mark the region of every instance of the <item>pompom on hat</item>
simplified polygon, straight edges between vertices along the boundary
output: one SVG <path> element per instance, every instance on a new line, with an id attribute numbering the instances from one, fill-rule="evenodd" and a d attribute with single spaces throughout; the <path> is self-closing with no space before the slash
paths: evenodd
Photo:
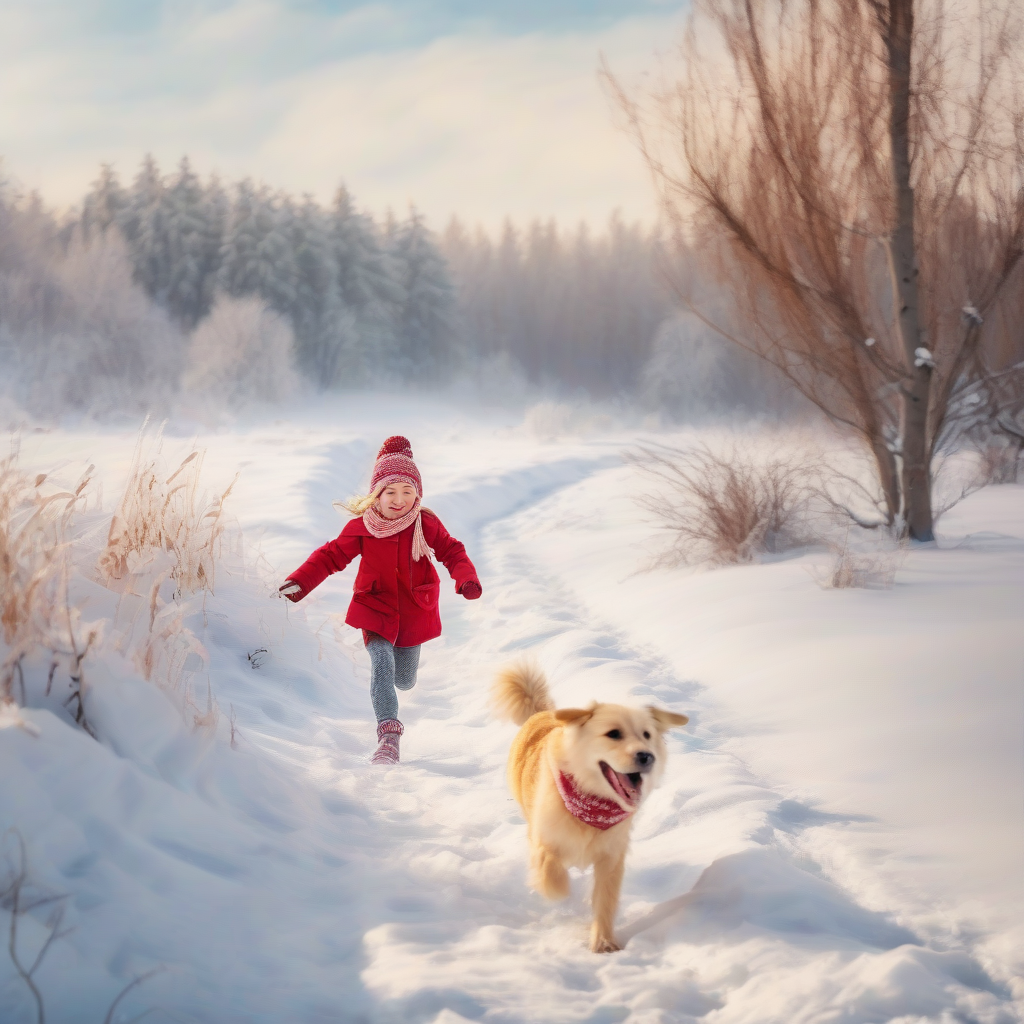
<path id="1" fill-rule="evenodd" d="M 382 445 L 376 459 L 371 480 L 371 492 L 398 481 L 405 481 L 414 485 L 419 497 L 423 496 L 421 476 L 413 458 L 411 444 L 405 436 L 395 435 L 386 439 Z"/>

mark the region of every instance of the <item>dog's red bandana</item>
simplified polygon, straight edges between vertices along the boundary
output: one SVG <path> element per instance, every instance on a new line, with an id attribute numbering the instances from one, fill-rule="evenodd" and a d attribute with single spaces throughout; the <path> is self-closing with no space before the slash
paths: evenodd
<path id="1" fill-rule="evenodd" d="M 631 816 L 632 810 L 625 810 L 616 802 L 607 798 L 584 792 L 577 787 L 572 776 L 559 771 L 555 775 L 557 788 L 569 813 L 586 824 L 602 830 L 610 828 Z"/>

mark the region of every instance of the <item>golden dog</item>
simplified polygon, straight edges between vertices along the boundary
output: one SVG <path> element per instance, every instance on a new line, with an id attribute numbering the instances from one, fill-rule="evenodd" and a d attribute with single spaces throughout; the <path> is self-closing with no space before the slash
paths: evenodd
<path id="1" fill-rule="evenodd" d="M 568 867 L 594 867 L 593 912 L 590 947 L 595 952 L 619 951 L 613 930 L 633 815 L 663 773 L 666 757 L 663 732 L 688 721 L 687 716 L 652 707 L 634 709 L 615 704 L 595 703 L 585 709 L 555 709 L 542 672 L 522 663 L 500 671 L 492 689 L 492 703 L 498 716 L 521 726 L 509 752 L 508 773 L 509 785 L 526 818 L 530 848 L 531 886 L 549 899 L 564 899 L 569 893 Z"/>

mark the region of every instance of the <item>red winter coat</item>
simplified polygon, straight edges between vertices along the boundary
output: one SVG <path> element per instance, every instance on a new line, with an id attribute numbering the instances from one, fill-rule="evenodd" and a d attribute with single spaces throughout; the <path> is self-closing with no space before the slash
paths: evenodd
<path id="1" fill-rule="evenodd" d="M 357 555 L 362 557 L 345 621 L 352 626 L 373 632 L 399 647 L 417 646 L 441 634 L 441 623 L 438 608 L 440 579 L 430 559 L 425 556 L 414 562 L 411 557 L 414 523 L 391 538 L 376 538 L 371 535 L 360 516 L 348 522 L 338 537 L 319 548 L 288 578 L 301 585 L 303 597 L 330 575 L 344 569 Z M 422 527 L 425 540 L 454 580 L 458 593 L 469 580 L 479 584 L 477 573 L 461 542 L 451 537 L 439 519 L 430 512 L 422 511 Z"/>

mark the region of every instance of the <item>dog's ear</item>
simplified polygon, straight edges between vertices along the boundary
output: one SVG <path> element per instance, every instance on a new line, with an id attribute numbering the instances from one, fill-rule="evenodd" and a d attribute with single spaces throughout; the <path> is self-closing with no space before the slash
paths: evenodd
<path id="1" fill-rule="evenodd" d="M 658 729 L 662 731 L 675 727 L 685 725 L 689 720 L 688 716 L 672 712 L 652 706 L 646 707 L 654 720 Z"/>
<path id="2" fill-rule="evenodd" d="M 575 708 L 569 708 L 559 709 L 554 712 L 556 719 L 566 724 L 573 724 L 582 725 L 591 718 L 594 712 L 594 707 L 585 709 Z"/>

